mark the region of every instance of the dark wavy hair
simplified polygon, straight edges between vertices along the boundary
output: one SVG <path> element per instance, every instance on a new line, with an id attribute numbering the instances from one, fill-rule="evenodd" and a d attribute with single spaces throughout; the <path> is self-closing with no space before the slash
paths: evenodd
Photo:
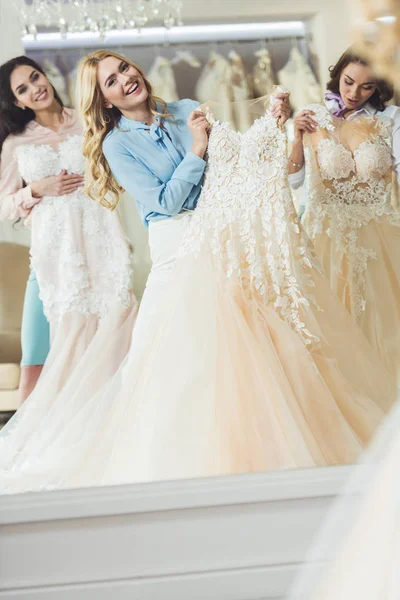
<path id="1" fill-rule="evenodd" d="M 366 66 L 371 67 L 368 61 L 360 54 L 354 46 L 350 46 L 342 55 L 334 66 L 330 66 L 330 79 L 327 85 L 327 89 L 335 93 L 339 93 L 339 85 L 341 73 L 350 63 L 354 63 Z M 394 89 L 392 85 L 383 79 L 375 78 L 377 88 L 368 101 L 373 107 L 379 111 L 383 111 L 386 107 L 386 103 L 393 98 L 394 93 Z"/>
<path id="2" fill-rule="evenodd" d="M 26 127 L 35 117 L 35 112 L 28 108 L 22 110 L 15 105 L 16 98 L 11 88 L 10 80 L 12 72 L 19 66 L 28 66 L 44 75 L 45 74 L 41 66 L 27 56 L 18 56 L 6 62 L 0 66 L 0 154 L 5 141 L 9 135 L 22 133 Z M 63 107 L 62 100 L 53 85 L 54 95 L 57 102 Z"/>

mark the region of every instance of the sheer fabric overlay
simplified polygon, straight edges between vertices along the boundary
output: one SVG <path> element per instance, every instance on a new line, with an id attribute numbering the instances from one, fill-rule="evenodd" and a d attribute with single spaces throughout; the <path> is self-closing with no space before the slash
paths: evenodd
<path id="1" fill-rule="evenodd" d="M 398 259 L 400 251 L 400 214 L 394 206 L 393 197 L 397 186 L 393 186 L 391 119 L 379 119 L 374 116 L 363 116 L 356 120 L 346 121 L 332 116 L 324 105 L 310 105 L 321 127 L 316 132 L 305 136 L 306 178 L 308 201 L 303 223 L 312 241 L 333 289 L 337 296 L 355 319 L 390 371 L 400 374 L 400 264 Z"/>

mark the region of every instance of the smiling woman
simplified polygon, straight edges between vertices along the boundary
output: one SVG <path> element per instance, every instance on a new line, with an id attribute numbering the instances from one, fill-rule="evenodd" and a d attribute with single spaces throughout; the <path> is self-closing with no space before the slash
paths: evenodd
<path id="1" fill-rule="evenodd" d="M 76 376 L 80 386 L 86 378 L 85 361 L 103 335 L 107 340 L 107 348 L 95 364 L 105 373 L 117 367 L 129 342 L 136 305 L 131 289 L 131 249 L 120 226 L 117 214 L 104 210 L 82 192 L 84 164 L 81 126 L 74 111 L 63 106 L 59 96 L 38 64 L 23 55 L 0 66 L 0 214 L 2 218 L 24 218 L 31 228 L 31 260 L 33 271 L 29 280 L 25 300 L 22 335 L 23 347 L 23 362 L 21 394 L 26 401 L 2 432 L 2 459 L 8 467 L 23 445 L 36 432 L 38 425 L 59 397 L 59 392 Z M 119 279 L 110 290 L 109 280 L 118 274 Z M 37 378 L 45 361 L 45 367 L 37 384 Z M 103 248 L 105 239 L 110 248 Z M 117 347 L 112 350 L 113 338 Z"/>

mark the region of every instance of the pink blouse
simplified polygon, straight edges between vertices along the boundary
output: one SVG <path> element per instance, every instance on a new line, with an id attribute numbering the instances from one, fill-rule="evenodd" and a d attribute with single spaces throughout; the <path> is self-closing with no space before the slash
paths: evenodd
<path id="1" fill-rule="evenodd" d="M 69 108 L 63 108 L 63 121 L 58 131 L 56 132 L 41 125 L 34 121 L 30 122 L 23 133 L 9 136 L 3 144 L 0 160 L 0 220 L 13 219 L 20 217 L 28 217 L 31 210 L 42 199 L 33 197 L 30 185 L 26 185 L 19 172 L 15 152 L 16 148 L 21 145 L 30 144 L 38 145 L 47 144 L 55 147 L 69 135 L 82 135 L 82 127 L 75 111 Z"/>

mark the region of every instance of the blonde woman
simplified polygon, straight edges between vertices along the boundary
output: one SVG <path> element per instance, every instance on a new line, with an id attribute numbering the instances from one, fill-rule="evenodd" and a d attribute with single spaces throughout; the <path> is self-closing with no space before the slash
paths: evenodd
<path id="1" fill-rule="evenodd" d="M 114 207 L 122 190 L 126 190 L 136 201 L 142 221 L 148 228 L 152 267 L 143 296 L 135 329 L 135 340 L 146 334 L 157 308 L 159 295 L 168 279 L 183 237 L 199 198 L 206 163 L 204 157 L 207 148 L 209 124 L 196 101 L 187 99 L 166 104 L 163 100 L 153 96 L 151 85 L 141 68 L 115 52 L 99 50 L 83 59 L 78 74 L 80 93 L 79 104 L 85 123 L 84 153 L 88 161 L 88 190 L 106 206 Z M 290 111 L 286 97 L 282 95 L 274 109 L 274 116 L 287 119 Z M 95 182 L 92 193 L 89 182 Z"/>

